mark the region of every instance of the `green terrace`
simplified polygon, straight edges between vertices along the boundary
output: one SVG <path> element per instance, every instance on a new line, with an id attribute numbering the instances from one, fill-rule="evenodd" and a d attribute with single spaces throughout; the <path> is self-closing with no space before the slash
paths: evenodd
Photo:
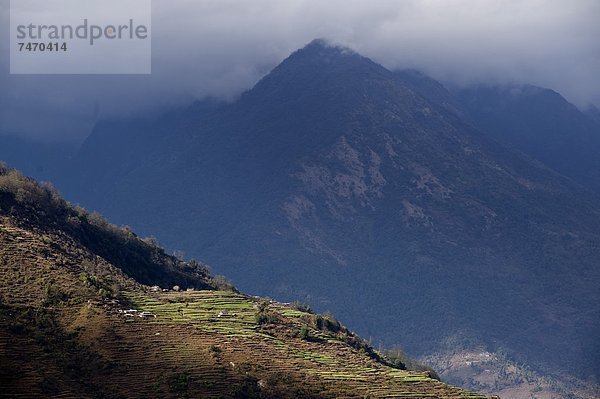
<path id="1" fill-rule="evenodd" d="M 226 338 L 241 339 L 253 345 L 259 344 L 263 355 L 273 364 L 280 364 L 292 373 L 300 372 L 305 375 L 332 383 L 342 382 L 365 394 L 369 397 L 426 398 L 444 397 L 449 390 L 463 398 L 484 399 L 485 397 L 448 386 L 430 378 L 424 373 L 401 370 L 386 366 L 374 360 L 365 362 L 364 355 L 352 351 L 334 335 L 311 328 L 310 333 L 312 337 L 318 338 L 318 342 L 307 342 L 300 339 L 290 340 L 283 340 L 266 332 L 257 321 L 256 316 L 260 311 L 260 304 L 265 302 L 253 297 L 226 291 L 196 291 L 170 292 L 122 292 L 123 297 L 132 308 L 139 312 L 151 312 L 147 318 L 133 317 L 127 318 L 126 322 L 174 325 L 183 324 L 194 326 L 198 331 L 215 334 L 221 334 Z M 316 316 L 278 303 L 269 303 L 265 308 L 271 313 L 275 313 L 282 319 L 279 321 L 291 329 L 298 329 Z M 166 352 L 185 352 L 185 347 L 170 346 L 161 349 Z M 440 391 L 438 395 L 430 395 L 423 393 L 431 386 Z"/>
<path id="2" fill-rule="evenodd" d="M 255 331 L 257 324 L 255 320 L 256 311 L 254 302 L 242 295 L 223 291 L 196 291 L 192 292 L 170 292 L 149 294 L 128 292 L 123 293 L 124 298 L 139 312 L 149 312 L 156 317 L 147 318 L 146 321 L 150 323 L 166 324 L 183 323 L 194 326 L 203 331 L 221 333 L 232 336 L 247 336 Z"/>

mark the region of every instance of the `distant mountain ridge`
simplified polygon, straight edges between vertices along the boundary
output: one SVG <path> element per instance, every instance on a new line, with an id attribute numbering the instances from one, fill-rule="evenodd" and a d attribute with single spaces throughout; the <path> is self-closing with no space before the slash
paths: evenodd
<path id="1" fill-rule="evenodd" d="M 399 342 L 416 355 L 430 355 L 448 339 L 461 336 L 462 342 L 501 351 L 550 375 L 568 373 L 596 381 L 600 353 L 595 338 L 600 332 L 599 311 L 600 210 L 596 195 L 573 181 L 593 182 L 593 173 L 572 181 L 540 162 L 544 153 L 534 154 L 523 148 L 516 152 L 500 144 L 492 131 L 482 132 L 466 97 L 447 91 L 441 84 L 415 72 L 393 72 L 349 50 L 316 41 L 291 55 L 233 104 L 193 107 L 180 113 L 140 121 L 124 120 L 99 125 L 72 162 L 72 174 L 62 185 L 68 197 L 147 234 L 154 232 L 167 247 L 183 249 L 211 264 L 245 290 L 286 300 L 301 297 L 319 310 L 331 310 L 364 335 L 389 344 Z M 567 115 L 580 116 L 567 108 Z"/>
<path id="2" fill-rule="evenodd" d="M 582 112 L 553 90 L 530 85 L 477 85 L 449 90 L 440 83 L 417 71 L 412 70 L 396 71 L 400 79 L 418 93 L 447 111 L 467 120 L 482 132 L 502 144 L 541 162 L 559 173 L 569 177 L 588 189 L 598 192 L 600 177 L 600 121 L 598 109 L 593 106 Z"/>
<path id="3" fill-rule="evenodd" d="M 593 118 L 593 113 L 583 113 L 554 91 L 529 85 L 522 86 L 490 87 L 480 86 L 459 91 L 457 95 L 470 116 L 481 129 L 500 142 L 523 152 L 596 192 L 600 192 L 600 123 Z"/>

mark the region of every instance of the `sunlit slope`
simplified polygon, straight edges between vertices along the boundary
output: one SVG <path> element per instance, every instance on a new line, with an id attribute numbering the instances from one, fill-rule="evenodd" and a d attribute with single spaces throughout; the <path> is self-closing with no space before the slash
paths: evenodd
<path id="1" fill-rule="evenodd" d="M 58 398 L 151 398 L 164 397 L 215 398 L 389 397 L 404 398 L 470 398 L 483 397 L 444 384 L 423 373 L 412 372 L 393 367 L 367 344 L 333 319 L 313 314 L 300 306 L 293 306 L 216 288 L 220 281 L 202 273 L 202 266 L 176 260 L 164 254 L 155 259 L 150 275 L 168 273 L 175 283 L 180 280 L 180 290 L 142 284 L 133 279 L 135 262 L 127 274 L 106 259 L 110 254 L 99 255 L 80 237 L 74 236 L 62 225 L 59 209 L 69 216 L 70 205 L 54 197 L 55 208 L 43 206 L 43 197 L 54 193 L 7 169 L 3 169 L 0 180 L 0 396 L 19 398 L 51 397 Z M 98 234 L 107 239 L 121 229 L 105 224 Z M 80 225 L 91 216 L 80 209 Z M 105 241 L 106 248 L 126 248 L 111 242 Z M 131 245 L 141 245 L 139 238 L 131 236 Z M 196 280 L 187 274 L 192 267 L 196 268 Z"/>

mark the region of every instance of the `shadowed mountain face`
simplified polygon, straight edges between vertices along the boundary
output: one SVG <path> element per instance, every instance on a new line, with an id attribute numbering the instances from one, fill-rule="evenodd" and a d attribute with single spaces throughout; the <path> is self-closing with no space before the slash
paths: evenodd
<path id="1" fill-rule="evenodd" d="M 469 115 L 482 130 L 498 141 L 516 149 L 544 163 L 555 170 L 596 192 L 600 192 L 600 127 L 594 107 L 584 114 L 554 91 L 533 86 L 514 86 L 512 87 L 477 87 L 460 91 L 457 94 Z"/>
<path id="2" fill-rule="evenodd" d="M 586 116 L 593 120 L 598 124 L 600 125 L 600 111 L 597 107 L 592 105 L 584 112 Z"/>
<path id="3" fill-rule="evenodd" d="M 597 377 L 599 320 L 600 209 L 596 197 L 542 164 L 506 149 L 471 126 L 456 99 L 436 82 L 417 81 L 411 74 L 392 72 L 355 53 L 316 41 L 297 51 L 233 104 L 199 104 L 185 111 L 145 121 L 116 121 L 99 125 L 83 147 L 71 168 L 74 174 L 63 186 L 68 197 L 148 234 L 154 232 L 167 247 L 183 249 L 209 263 L 243 289 L 283 300 L 301 298 L 321 310 L 331 310 L 364 336 L 390 343 L 400 342 L 413 354 L 428 354 L 441 347 L 446 339 L 460 337 L 461 345 L 482 344 L 551 371 L 570 370 L 584 377 Z"/>
<path id="4" fill-rule="evenodd" d="M 13 135 L 4 134 L 0 131 L 0 160 L 17 167 L 29 176 L 33 177 L 42 181 L 47 181 L 55 179 L 65 168 L 68 163 L 71 156 L 77 152 L 77 145 L 69 142 L 40 142 L 30 139 L 23 138 Z"/>

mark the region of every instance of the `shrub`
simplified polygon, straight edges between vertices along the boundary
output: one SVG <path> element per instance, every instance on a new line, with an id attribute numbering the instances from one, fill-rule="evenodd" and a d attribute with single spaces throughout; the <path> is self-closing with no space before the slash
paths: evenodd
<path id="1" fill-rule="evenodd" d="M 262 397 L 260 388 L 258 384 L 258 380 L 256 378 L 246 374 L 242 383 L 236 386 L 233 393 L 233 399 L 258 399 Z"/>
<path id="2" fill-rule="evenodd" d="M 304 340 L 308 340 L 310 339 L 310 335 L 309 330 L 307 326 L 302 326 L 302 327 L 299 332 L 299 337 Z"/>
<path id="3" fill-rule="evenodd" d="M 293 309 L 300 311 L 308 313 L 313 313 L 313 312 L 309 305 L 304 304 L 299 301 L 294 301 L 291 305 Z"/>
<path id="4" fill-rule="evenodd" d="M 169 377 L 168 382 L 169 392 L 175 394 L 184 394 L 189 390 L 190 377 L 187 373 L 182 373 L 178 374 Z"/>
<path id="5" fill-rule="evenodd" d="M 160 246 L 159 242 L 157 238 L 153 236 L 148 236 L 150 237 L 143 238 L 142 241 L 151 247 L 158 247 Z"/>
<path id="6" fill-rule="evenodd" d="M 320 315 L 316 315 L 314 319 L 315 328 L 322 330 L 324 329 L 324 320 L 322 316 Z"/>
<path id="7" fill-rule="evenodd" d="M 211 280 L 213 286 L 218 290 L 222 291 L 237 292 L 236 288 L 233 285 L 227 278 L 223 276 L 217 275 L 218 276 L 214 276 Z"/>
<path id="8" fill-rule="evenodd" d="M 396 345 L 392 347 L 382 350 L 382 353 L 390 363 L 394 366 L 398 368 L 414 371 L 424 372 L 428 372 L 431 378 L 438 379 L 439 381 L 439 377 L 437 374 L 432 368 L 427 365 L 420 362 L 408 356 L 400 346 Z"/>
<path id="9" fill-rule="evenodd" d="M 44 306 L 50 306 L 58 304 L 66 299 L 67 295 L 60 291 L 59 287 L 52 282 L 50 282 L 45 286 L 44 293 L 44 298 L 42 304 Z"/>
<path id="10" fill-rule="evenodd" d="M 256 323 L 260 325 L 267 324 L 274 324 L 278 322 L 279 321 L 278 317 L 274 314 L 269 312 L 260 312 L 255 315 L 255 319 Z"/>
<path id="11" fill-rule="evenodd" d="M 262 301 L 257 305 L 259 313 L 266 312 L 269 306 L 269 301 Z"/>
<path id="12" fill-rule="evenodd" d="M 342 325 L 335 318 L 330 312 L 325 312 L 325 315 L 316 315 L 314 318 L 314 325 L 316 329 L 323 331 L 327 331 L 335 333 L 339 333 L 342 329 Z"/>

